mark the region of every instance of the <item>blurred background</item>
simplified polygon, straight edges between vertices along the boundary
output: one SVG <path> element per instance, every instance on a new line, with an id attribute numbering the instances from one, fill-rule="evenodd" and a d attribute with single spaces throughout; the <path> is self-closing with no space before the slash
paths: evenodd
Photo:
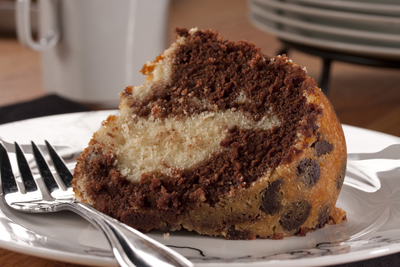
<path id="1" fill-rule="evenodd" d="M 400 137 L 400 69 L 366 66 L 342 62 L 333 60 L 330 69 L 327 95 L 335 108 L 338 116 L 342 123 L 374 130 L 394 135 Z M 175 40 L 174 27 L 197 28 L 218 30 L 221 36 L 232 41 L 245 40 L 255 43 L 265 54 L 273 56 L 282 51 L 284 47 L 277 35 L 255 26 L 249 19 L 250 2 L 243 0 L 171 0 L 168 27 L 168 44 Z M 0 6 L 0 107 L 36 99 L 46 95 L 42 83 L 40 69 L 40 54 L 19 44 L 14 33 L 7 24 L 5 5 Z M 320 57 L 294 49 L 288 49 L 288 55 L 293 61 L 306 68 L 309 75 L 317 81 L 320 87 L 323 67 L 323 61 Z M 11 0 L 0 0 L 3 3 Z"/>

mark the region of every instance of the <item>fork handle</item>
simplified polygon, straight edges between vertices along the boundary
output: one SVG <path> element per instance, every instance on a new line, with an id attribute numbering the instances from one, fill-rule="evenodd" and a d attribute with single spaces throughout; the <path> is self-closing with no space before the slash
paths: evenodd
<path id="1" fill-rule="evenodd" d="M 104 214 L 99 212 L 92 207 L 82 202 L 76 201 L 72 201 L 60 206 L 60 209 L 66 209 L 75 212 L 83 217 L 103 232 L 108 240 L 115 258 L 121 267 L 142 266 L 194 266 L 191 262 L 181 255 L 160 243 L 149 238 L 140 232 Z"/>

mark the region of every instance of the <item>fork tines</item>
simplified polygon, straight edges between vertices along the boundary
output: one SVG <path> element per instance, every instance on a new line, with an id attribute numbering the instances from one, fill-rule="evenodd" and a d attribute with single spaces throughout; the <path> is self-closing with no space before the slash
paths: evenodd
<path id="1" fill-rule="evenodd" d="M 21 175 L 23 178 L 23 182 L 26 192 L 32 192 L 37 190 L 37 186 L 34 180 L 33 175 L 30 168 L 25 156 L 24 155 L 22 150 L 20 146 L 15 141 L 15 148 L 17 161 L 18 165 Z"/>
<path id="2" fill-rule="evenodd" d="M 23 195 L 27 192 L 41 191 L 43 198 L 48 199 L 52 198 L 50 194 L 57 189 L 60 189 L 64 191 L 71 187 L 72 174 L 68 169 L 62 158 L 57 153 L 53 147 L 51 146 L 49 142 L 45 141 L 52 162 L 57 172 L 58 176 L 54 176 L 52 171 L 42 152 L 34 142 L 31 142 L 32 149 L 34 158 L 41 177 L 34 180 L 34 176 L 27 160 L 20 145 L 15 142 L 15 150 L 18 167 L 21 177 L 23 183 L 18 183 L 15 178 L 5 146 L 0 141 L 0 170 L 2 190 L 4 195 L 20 191 Z"/>
<path id="3" fill-rule="evenodd" d="M 14 192 L 18 191 L 18 189 L 11 166 L 7 152 L 7 151 L 1 141 L 0 144 L 0 176 L 1 186 L 3 194 L 13 193 Z"/>
<path id="4" fill-rule="evenodd" d="M 71 182 L 73 178 L 73 177 L 70 171 L 67 167 L 64 161 L 57 153 L 52 145 L 46 140 L 45 141 L 46 145 L 49 151 L 50 156 L 55 167 L 57 171 L 57 172 L 62 180 L 64 185 L 68 188 L 72 187 Z"/>

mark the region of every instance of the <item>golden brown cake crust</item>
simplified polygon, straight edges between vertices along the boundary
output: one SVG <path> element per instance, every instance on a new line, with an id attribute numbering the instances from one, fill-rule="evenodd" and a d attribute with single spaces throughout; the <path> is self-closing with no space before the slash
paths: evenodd
<path id="1" fill-rule="evenodd" d="M 343 182 L 346 165 L 346 144 L 341 126 L 329 101 L 303 69 L 284 56 L 266 57 L 252 44 L 245 42 L 234 43 L 224 40 L 211 31 L 190 31 L 178 28 L 176 33 L 186 41 L 173 49 L 171 77 L 165 82 L 153 81 L 154 66 L 168 59 L 168 55 L 163 54 L 152 63 L 148 63 L 141 71 L 149 76 L 150 92 L 139 97 L 135 95 L 139 89 L 129 87 L 122 93 L 120 107 L 123 113 L 134 115 L 131 119 L 166 120 L 172 117 L 178 120 L 200 114 L 216 113 L 222 111 L 241 112 L 251 121 L 258 123 L 273 115 L 279 118 L 279 125 L 274 125 L 267 129 L 234 126 L 229 128 L 219 144 L 220 150 L 188 168 L 170 168 L 168 173 L 157 171 L 143 172 L 136 182 L 131 182 L 118 166 L 121 156 L 117 144 L 122 142 L 121 132 L 127 127 L 122 124 L 122 116 L 110 116 L 104 123 L 102 129 L 95 133 L 90 143 L 78 160 L 73 179 L 74 190 L 78 198 L 92 205 L 97 209 L 141 230 L 178 230 L 183 228 L 206 235 L 221 235 L 228 239 L 280 238 L 296 234 L 305 235 L 308 231 L 320 228 L 329 223 L 338 223 L 345 220 L 345 213 L 334 207 Z"/>

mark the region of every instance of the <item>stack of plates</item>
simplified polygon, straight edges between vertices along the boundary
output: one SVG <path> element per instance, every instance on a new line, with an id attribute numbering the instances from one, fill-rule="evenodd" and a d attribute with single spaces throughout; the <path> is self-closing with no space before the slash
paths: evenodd
<path id="1" fill-rule="evenodd" d="M 311 47 L 342 53 L 392 60 L 400 60 L 400 1 L 396 0 L 292 0 L 249 0 L 249 19 L 256 26 L 276 36 L 282 40 Z"/>

